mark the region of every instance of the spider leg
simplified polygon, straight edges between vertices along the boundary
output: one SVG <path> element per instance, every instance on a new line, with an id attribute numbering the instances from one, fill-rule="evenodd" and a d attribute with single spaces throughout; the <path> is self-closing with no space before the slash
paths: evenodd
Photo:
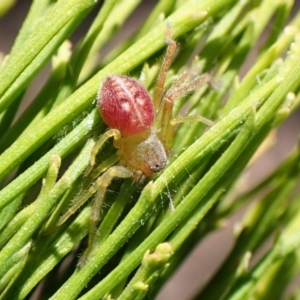
<path id="1" fill-rule="evenodd" d="M 114 178 L 128 178 L 133 176 L 133 172 L 126 168 L 122 166 L 113 166 L 101 175 L 97 180 L 93 188 L 97 190 L 94 201 L 90 218 L 89 231 L 88 242 L 88 246 L 80 259 L 79 264 L 82 267 L 85 263 L 92 249 L 93 249 L 96 231 L 96 227 L 99 217 L 101 206 L 108 187 Z"/>
<path id="2" fill-rule="evenodd" d="M 103 162 L 84 180 L 83 185 L 80 191 L 73 201 L 72 205 L 70 206 L 66 212 L 61 217 L 57 223 L 57 226 L 59 226 L 66 222 L 69 218 L 71 216 L 97 191 L 97 187 L 94 186 L 96 185 L 91 185 L 94 179 L 109 168 L 113 166 L 119 159 L 118 155 L 114 155 L 109 158 Z"/>
<path id="3" fill-rule="evenodd" d="M 190 72 L 189 80 L 186 82 L 181 82 L 178 84 L 175 82 L 166 93 L 165 98 L 170 98 L 173 103 L 176 99 L 184 97 L 186 95 L 190 92 L 203 85 L 207 83 L 211 83 L 212 79 L 211 75 L 207 74 L 208 73 L 201 75 L 193 76 Z M 182 75 L 179 79 L 180 81 L 181 79 Z M 178 85 L 181 83 L 182 83 L 180 86 Z"/>
<path id="4" fill-rule="evenodd" d="M 91 186 L 88 190 L 86 190 L 83 188 L 81 192 L 77 195 L 73 201 L 73 205 L 69 208 L 65 214 L 61 216 L 61 217 L 57 223 L 57 226 L 59 226 L 66 222 L 69 218 L 72 215 L 91 197 L 96 191 L 95 186 Z"/>
<path id="5" fill-rule="evenodd" d="M 91 152 L 91 154 L 90 163 L 85 172 L 85 176 L 88 176 L 92 169 L 95 164 L 96 158 L 97 153 L 98 153 L 105 143 L 109 138 L 113 137 L 115 141 L 120 140 L 121 138 L 121 133 L 116 129 L 109 129 L 109 130 L 102 134 L 98 141 L 96 143 Z"/>
<path id="6" fill-rule="evenodd" d="M 172 38 L 171 26 L 169 24 L 167 27 L 166 35 L 166 39 L 168 46 L 159 72 L 153 96 L 153 103 L 156 110 L 158 109 L 160 102 L 162 98 L 167 72 L 169 69 L 175 55 L 177 45 L 176 43 Z"/>
<path id="7" fill-rule="evenodd" d="M 170 121 L 171 125 L 174 126 L 177 124 L 187 122 L 200 122 L 206 125 L 211 127 L 215 125 L 215 122 L 202 116 L 195 115 L 192 115 L 188 116 L 177 116 Z"/>
<path id="8" fill-rule="evenodd" d="M 194 121 L 197 119 L 191 117 L 183 118 L 179 118 L 172 123 L 172 117 L 174 102 L 175 100 L 183 97 L 195 89 L 204 84 L 211 82 L 211 77 L 209 74 L 205 74 L 198 76 L 193 76 L 192 73 L 186 72 L 182 74 L 166 93 L 162 100 L 157 117 L 155 124 L 155 126 L 160 132 L 161 139 L 164 144 L 166 149 L 170 150 L 172 145 L 174 132 L 173 128 L 176 123 L 184 122 L 189 121 Z"/>
<path id="9" fill-rule="evenodd" d="M 92 181 L 98 177 L 100 176 L 100 174 L 107 170 L 110 167 L 117 163 L 120 159 L 119 155 L 117 154 L 111 155 L 108 159 L 103 162 L 92 171 L 89 175 Z"/>
<path id="10" fill-rule="evenodd" d="M 166 105 L 165 100 L 167 94 L 166 94 L 158 110 L 154 125 L 157 129 L 161 129 L 163 121 L 163 119 L 168 120 L 172 120 L 173 104 L 172 102 L 172 107 L 168 109 L 164 106 Z M 171 89 L 171 92 L 180 89 L 184 84 L 186 82 L 190 79 L 192 74 L 189 72 L 183 72 L 176 80 L 168 91 L 168 93 Z"/>

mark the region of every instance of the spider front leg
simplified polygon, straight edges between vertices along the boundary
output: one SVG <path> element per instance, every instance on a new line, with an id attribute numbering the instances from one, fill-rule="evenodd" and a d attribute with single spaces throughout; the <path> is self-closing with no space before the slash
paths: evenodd
<path id="1" fill-rule="evenodd" d="M 97 222 L 98 221 L 102 203 L 106 193 L 107 189 L 111 182 L 115 178 L 129 178 L 134 176 L 133 172 L 126 168 L 122 166 L 113 166 L 101 175 L 96 181 L 94 187 L 97 191 L 95 195 L 94 203 L 92 207 L 92 211 L 90 217 L 89 231 L 88 242 L 88 246 L 84 253 L 81 257 L 79 263 L 81 267 L 85 264 L 90 253 L 93 248 L 94 244 L 96 230 Z"/>
<path id="2" fill-rule="evenodd" d="M 163 94 L 166 77 L 168 71 L 174 58 L 176 52 L 177 46 L 176 42 L 174 41 L 172 37 L 171 27 L 169 24 L 167 27 L 166 36 L 166 40 L 168 45 L 162 64 L 160 68 L 153 95 L 153 104 L 156 111 L 158 108 Z"/>
<path id="3" fill-rule="evenodd" d="M 114 141 L 117 141 L 121 139 L 121 134 L 119 130 L 115 129 L 109 129 L 109 130 L 102 134 L 98 141 L 96 143 L 91 152 L 91 154 L 90 163 L 85 172 L 85 176 L 89 176 L 88 175 L 94 167 L 96 159 L 96 156 L 100 150 L 104 145 L 107 140 L 112 137 L 114 138 Z"/>
<path id="4" fill-rule="evenodd" d="M 172 120 L 173 116 L 172 117 L 174 102 L 175 100 L 183 97 L 203 84 L 210 83 L 212 79 L 209 74 L 204 74 L 200 76 L 195 76 L 189 72 L 183 72 L 175 82 L 165 94 L 161 102 L 155 123 L 155 127 L 160 131 L 160 135 L 165 146 L 167 150 L 171 149 L 173 141 L 174 129 L 174 125 L 178 123 L 196 121 L 201 121 L 212 126 L 213 122 L 205 118 L 196 116 L 177 117 Z"/>

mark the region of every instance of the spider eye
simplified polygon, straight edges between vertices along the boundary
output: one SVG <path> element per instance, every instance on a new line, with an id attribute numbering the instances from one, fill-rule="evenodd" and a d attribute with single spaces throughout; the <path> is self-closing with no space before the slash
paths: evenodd
<path id="1" fill-rule="evenodd" d="M 150 166 L 151 171 L 155 172 L 154 173 L 158 172 L 163 168 L 158 164 L 154 164 L 156 165 Z"/>
<path id="2" fill-rule="evenodd" d="M 138 134 L 148 129 L 153 124 L 155 111 L 151 98 L 145 88 L 136 80 L 125 76 L 117 75 L 113 75 L 106 78 L 98 95 L 98 105 L 103 118 L 105 122 L 108 126 L 119 130 L 123 136 L 129 136 Z"/>
<path id="3" fill-rule="evenodd" d="M 162 170 L 165 166 L 167 162 L 167 161 L 164 157 L 160 157 L 161 159 L 161 161 L 148 162 L 149 169 L 154 173 L 156 173 Z"/>

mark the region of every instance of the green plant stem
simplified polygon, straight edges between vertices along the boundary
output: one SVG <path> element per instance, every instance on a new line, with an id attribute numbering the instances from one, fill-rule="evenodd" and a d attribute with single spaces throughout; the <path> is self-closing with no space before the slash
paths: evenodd
<path id="1" fill-rule="evenodd" d="M 68 28 L 68 23 L 71 24 L 75 21 L 78 22 L 78 17 L 82 18 L 83 17 L 82 13 L 96 4 L 93 0 L 79 0 L 65 1 L 59 0 L 54 6 L 50 12 L 44 17 L 43 22 L 40 22 L 37 30 L 30 35 L 22 45 L 22 50 L 17 52 L 7 60 L 1 70 L 0 77 L 1 86 L 0 87 L 0 113 L 10 104 L 13 99 L 6 96 L 10 89 L 15 90 L 19 79 L 24 75 L 22 74 L 30 65 L 34 60 L 41 56 L 44 49 L 48 49 L 48 44 L 56 39 L 56 41 L 60 31 Z M 47 58 L 53 53 L 48 50 Z M 56 50 L 56 47 L 52 47 L 52 51 Z M 36 71 L 39 66 L 35 65 Z"/>
<path id="2" fill-rule="evenodd" d="M 86 159 L 90 154 L 90 152 L 94 144 L 91 139 L 86 145 L 77 158 L 74 162 L 65 173 L 61 179 L 57 182 L 53 188 L 49 193 L 43 194 L 39 200 L 40 204 L 38 209 L 32 214 L 30 219 L 26 221 L 22 227 L 10 240 L 0 252 L 0 272 L 1 276 L 7 272 L 8 268 L 7 261 L 9 257 L 10 257 L 29 240 L 39 227 L 44 221 L 47 216 L 53 208 L 57 203 L 60 198 L 68 189 L 72 184 L 82 173 L 88 165 L 88 160 Z"/>
<path id="3" fill-rule="evenodd" d="M 153 249 L 154 244 L 159 241 L 163 241 L 186 216 L 190 212 L 194 209 L 197 204 L 199 204 L 208 191 L 213 187 L 218 178 L 222 176 L 233 162 L 237 152 L 241 150 L 241 147 L 246 147 L 248 141 L 253 131 L 254 114 L 251 114 L 248 121 L 236 139 L 219 160 L 196 186 L 192 190 L 182 202 L 178 206 L 171 216 L 163 221 L 160 226 L 153 231 L 139 247 L 105 278 L 102 282 L 97 285 L 82 297 L 80 298 L 81 300 L 90 299 L 98 299 L 99 295 L 103 295 L 111 289 L 117 282 L 121 280 L 133 270 L 138 265 L 143 254 L 148 249 Z M 115 278 L 112 283 L 111 278 Z"/>
<path id="4" fill-rule="evenodd" d="M 87 34 L 81 44 L 77 48 L 72 58 L 73 72 L 73 81 L 77 82 L 80 73 L 85 62 L 86 61 L 94 43 L 98 35 L 102 33 L 103 26 L 109 17 L 111 11 L 117 2 L 116 0 L 106 0 L 103 5 L 99 13 L 95 19 Z"/>
<path id="5" fill-rule="evenodd" d="M 0 248 L 2 248 L 7 242 L 22 226 L 29 218 L 31 218 L 35 211 L 39 210 L 40 203 L 40 199 L 44 199 L 53 187 L 57 179 L 58 171 L 60 164 L 60 157 L 56 155 L 52 155 L 50 159 L 49 167 L 46 178 L 43 183 L 40 193 L 36 201 L 35 201 L 30 205 L 19 212 L 11 222 L 5 228 L 0 235 Z"/>
<path id="6" fill-rule="evenodd" d="M 5 207 L 1 209 L 0 214 L 0 230 L 2 230 L 5 225 L 14 217 L 17 211 L 18 211 L 23 199 L 24 194 L 21 194 L 21 195 L 14 198 L 14 199 L 10 204 Z"/>
<path id="7" fill-rule="evenodd" d="M 188 1 L 184 0 L 160 0 L 144 24 L 100 62 L 96 61 L 99 51 L 114 35 L 141 0 L 105 0 L 88 31 L 72 52 L 69 46 L 67 56 L 58 55 L 62 60 L 62 68 L 53 66 L 49 79 L 19 123 L 12 123 L 23 94 L 27 89 L 32 79 L 93 8 L 98 0 L 33 0 L 30 10 L 11 51 L 2 64 L 0 72 L 0 139 L 0 179 L 3 183 L 0 192 L 0 300 L 15 299 L 27 299 L 38 287 L 41 297 L 52 300 L 137 299 L 153 298 L 196 244 L 243 206 L 247 205 L 247 213 L 235 229 L 235 243 L 230 254 L 207 286 L 193 299 L 244 299 L 271 300 L 284 297 L 284 292 L 300 269 L 299 232 L 300 216 L 299 203 L 300 195 L 296 187 L 299 181 L 299 148 L 274 172 L 253 189 L 235 200 L 238 191 L 248 183 L 239 179 L 252 157 L 271 131 L 287 118 L 300 104 L 300 35 L 300 13 L 286 25 L 294 0 L 261 0 L 257 1 L 219 0 Z M 187 116 L 202 115 L 215 121 L 209 129 L 196 122 L 182 124 L 176 131 L 167 167 L 159 174 L 154 174 L 143 190 L 130 179 L 120 182 L 116 179 L 109 187 L 101 213 L 101 223 L 95 235 L 95 242 L 85 264 L 74 270 L 78 253 L 84 250 L 77 246 L 88 233 L 90 216 L 97 211 L 88 203 L 69 217 L 62 226 L 57 223 L 71 201 L 71 207 L 76 207 L 75 202 L 93 186 L 103 166 L 125 163 L 116 159 L 115 145 L 110 140 L 95 160 L 101 163 L 87 180 L 82 173 L 87 167 L 96 137 L 87 139 L 99 129 L 99 134 L 105 130 L 96 103 L 97 89 L 109 74 L 126 74 L 140 79 L 150 93 L 159 71 L 160 57 L 167 44 L 166 27 L 171 28 L 172 36 L 178 45 L 176 56 L 166 79 L 166 89 L 175 81 L 197 52 L 200 58 L 195 58 L 188 69 L 192 73 L 206 72 L 213 73 L 212 87 L 204 87 L 176 102 L 172 113 L 175 118 L 182 112 Z M 248 55 L 253 53 L 260 44 L 257 57 L 241 82 L 239 78 Z M 57 183 L 58 165 L 48 162 L 53 154 L 64 158 L 64 166 L 72 165 L 66 171 L 62 170 Z M 37 199 L 34 186 L 49 170 Z M 54 274 L 59 280 L 59 286 L 42 287 Z M 261 259 L 260 249 L 272 239 L 273 243 Z M 158 245 L 169 245 L 168 251 L 153 251 Z M 254 197 L 260 198 L 248 207 Z"/>
<path id="8" fill-rule="evenodd" d="M 4 290 L 5 286 L 7 286 L 11 280 L 17 277 L 24 267 L 27 257 L 32 245 L 32 241 L 29 241 L 26 245 L 15 254 L 9 259 L 9 265 L 11 265 L 11 267 L 5 275 L 1 277 L 0 282 L 0 291 Z"/>
<path id="9" fill-rule="evenodd" d="M 298 151 L 296 151 L 292 154 L 269 175 L 253 188 L 242 195 L 232 203 L 229 205 L 225 204 L 220 206 L 218 210 L 218 218 L 222 218 L 231 214 L 236 211 L 245 204 L 256 196 L 261 191 L 268 187 L 272 187 L 277 182 L 282 179 L 292 166 L 296 164 L 299 159 L 299 155 Z"/>
<path id="10" fill-rule="evenodd" d="M 162 16 L 164 17 L 168 16 L 172 9 L 174 5 L 175 4 L 171 2 L 173 1 L 165 0 L 160 0 L 152 11 L 150 15 L 135 35 L 131 38 L 115 48 L 105 57 L 101 63 L 104 67 L 106 65 L 119 55 L 126 49 L 140 38 L 149 32 L 154 26 L 158 25 L 158 23 L 162 21 Z"/>
<path id="11" fill-rule="evenodd" d="M 234 31 L 233 31 L 240 16 L 242 12 L 250 1 L 241 1 L 232 7 L 232 8 L 215 26 L 212 31 L 208 37 L 206 42 L 200 54 L 200 60 L 204 66 L 203 71 L 206 72 L 210 70 L 212 66 L 214 66 L 218 60 L 223 59 L 219 57 L 225 53 L 226 47 L 231 47 L 230 45 L 235 36 L 233 35 Z M 217 49 L 216 48 L 221 50 L 217 52 L 219 53 L 214 53 L 213 49 Z M 228 36 L 224 42 L 224 36 Z"/>
<path id="12" fill-rule="evenodd" d="M 77 270 L 64 286 L 54 295 L 55 299 L 61 299 L 66 297 L 73 299 L 89 280 L 107 260 L 106 253 L 110 255 L 119 248 L 116 244 L 120 245 L 132 235 L 138 228 L 137 224 L 138 220 L 145 220 L 145 213 L 153 204 L 167 184 L 171 182 L 176 178 L 178 179 L 182 176 L 180 172 L 186 172 L 186 168 L 190 169 L 194 162 L 204 155 L 206 150 L 204 145 L 216 148 L 213 144 L 223 140 L 222 132 L 227 133 L 233 130 L 233 126 L 237 126 L 237 122 L 245 117 L 250 107 L 256 104 L 262 104 L 254 94 L 257 93 L 261 96 L 261 92 L 271 91 L 277 86 L 273 94 L 268 98 L 267 103 L 260 108 L 257 118 L 257 125 L 254 130 L 260 130 L 263 125 L 270 121 L 271 117 L 285 97 L 288 91 L 294 90 L 299 84 L 297 80 L 297 75 L 300 69 L 300 62 L 297 58 L 296 54 L 298 50 L 297 45 L 291 47 L 291 54 L 286 63 L 285 69 L 282 70 L 286 76 L 282 74 L 280 86 L 276 77 L 258 91 L 254 92 L 249 99 L 245 99 L 240 106 L 227 115 L 226 119 L 219 122 L 183 153 L 180 157 L 181 164 L 176 159 L 156 181 L 155 184 L 148 184 L 144 190 L 138 202 L 121 224 L 110 236 L 102 246 L 100 251 L 91 254 L 91 264 L 89 261 L 82 270 Z M 132 268 L 136 267 L 137 261 L 140 256 L 136 256 Z M 102 293 L 104 288 L 108 283 L 106 280 L 101 287 Z M 68 286 L 77 286 L 77 289 L 68 290 Z M 178 208 L 170 218 L 177 214 Z M 203 195 L 203 191 L 199 191 L 199 195 Z M 193 190 L 204 181 L 202 180 Z M 198 194 L 197 199 L 202 199 Z M 126 231 L 130 236 L 125 235 Z M 96 254 L 101 252 L 101 256 Z M 185 168 L 179 167 L 184 165 Z M 181 218 L 177 219 L 177 223 Z M 175 224 L 171 224 L 175 228 Z M 162 241 L 158 239 L 157 242 Z M 146 248 L 143 253 L 148 249 Z"/>
<path id="13" fill-rule="evenodd" d="M 2 163 L 0 167 L 0 180 L 6 175 L 16 166 L 60 128 L 89 106 L 96 93 L 99 84 L 108 74 L 115 73 L 125 73 L 131 70 L 142 62 L 147 58 L 165 45 L 165 31 L 167 22 L 172 25 L 174 39 L 205 21 L 205 19 L 234 2 L 233 0 L 221 1 L 212 1 L 206 0 L 206 1 L 191 3 L 184 5 L 170 16 L 167 20 L 155 28 L 148 34 L 127 50 L 110 64 L 103 69 L 55 109 L 48 114 L 37 126 L 17 141 L 6 151 L 0 157 Z M 204 10 L 206 7 L 210 7 L 209 11 Z"/>
<path id="14" fill-rule="evenodd" d="M 70 56 L 70 43 L 63 43 L 58 51 L 57 55 L 53 57 L 52 64 L 52 71 L 47 81 L 42 89 L 39 93 L 31 103 L 26 110 L 11 127 L 7 126 L 8 130 L 1 136 L 0 143 L 0 152 L 2 152 L 6 149 L 22 134 L 24 134 L 29 127 L 34 125 L 48 113 L 61 89 L 61 84 L 64 80 L 67 72 L 68 63 Z M 15 104 L 8 109 L 15 108 Z M 1 128 L 7 128 L 5 127 L 0 127 Z"/>
<path id="15" fill-rule="evenodd" d="M 24 192 L 41 178 L 47 170 L 48 166 L 49 159 L 52 154 L 57 154 L 64 157 L 79 146 L 80 146 L 80 142 L 84 140 L 88 134 L 89 134 L 99 125 L 98 111 L 92 111 L 80 124 L 46 154 L 33 165 L 20 175 L 13 181 L 5 187 L 0 191 L 0 208 L 4 207 L 12 201 L 19 195 Z M 89 161 L 89 155 L 86 160 Z"/>
<path id="16" fill-rule="evenodd" d="M 284 31 L 284 28 L 289 17 L 294 4 L 294 0 L 286 0 L 279 3 L 276 15 L 275 16 L 272 26 L 271 31 L 268 36 L 268 38 L 260 52 L 263 53 L 276 42 L 281 32 Z"/>
<path id="17" fill-rule="evenodd" d="M 257 75 L 267 68 L 275 59 L 281 55 L 284 50 L 288 47 L 295 37 L 299 30 L 300 26 L 300 12 L 296 18 L 292 21 L 290 26 L 287 26 L 280 38 L 267 50 L 265 52 L 255 64 L 243 79 L 241 85 L 232 93 L 231 98 L 232 103 L 236 103 L 240 99 L 242 99 L 247 96 L 253 86 L 254 86 L 257 79 Z M 229 110 L 229 106 L 227 109 Z"/>
<path id="18" fill-rule="evenodd" d="M 9 128 L 11 125 L 17 113 L 19 107 L 22 101 L 24 94 L 25 93 L 21 93 L 17 98 L 14 103 L 14 106 L 9 107 L 1 116 L 0 121 L 0 128 Z M 6 131 L 4 135 L 5 135 L 7 131 Z M 0 152 L 2 152 L 1 150 L 0 148 Z"/>
<path id="19" fill-rule="evenodd" d="M 237 72 L 244 62 L 249 52 L 253 47 L 257 41 L 264 27 L 272 16 L 272 12 L 276 11 L 276 6 L 272 6 L 272 8 L 264 15 L 265 5 L 255 9 L 249 13 L 255 17 L 247 19 L 242 33 L 234 31 L 236 21 L 247 2 L 244 1 L 237 4 L 214 29 L 203 49 L 201 52 L 201 62 L 204 66 L 204 70 L 209 70 L 217 59 L 221 60 L 217 67 L 216 76 L 221 77 L 221 83 L 216 92 L 211 90 L 206 99 L 206 103 L 201 107 L 197 104 L 197 108 L 201 110 L 193 113 L 204 115 L 210 118 L 215 118 L 219 115 L 225 114 L 238 105 L 239 101 L 246 98 L 250 91 L 249 85 L 247 88 L 247 93 L 241 97 L 237 97 L 231 96 L 225 105 L 224 112 L 218 112 L 220 106 L 220 102 L 224 99 L 224 95 L 232 88 L 232 84 L 237 75 Z M 179 132 L 180 139 L 174 141 L 174 148 L 180 149 L 185 147 L 191 143 L 200 131 L 201 125 L 196 123 L 187 129 L 183 125 Z M 285 43 L 283 49 L 279 48 L 281 51 L 290 44 L 297 31 L 292 31 L 289 40 L 284 40 Z M 216 47 L 222 50 L 216 56 L 211 49 Z M 235 39 L 240 38 L 240 43 L 235 46 Z M 224 34 L 229 36 L 225 43 L 223 38 Z M 255 83 L 258 69 L 253 77 Z M 263 14 L 263 18 L 258 17 Z M 257 21 L 255 24 L 253 18 Z M 188 134 L 182 133 L 188 131 Z M 234 51 L 230 48 L 234 47 Z M 281 54 L 280 51 L 277 55 Z"/>
<path id="20" fill-rule="evenodd" d="M 34 249 L 30 254 L 26 262 L 26 266 L 10 288 L 0 297 L 0 299 L 24 299 L 41 280 L 60 262 L 60 260 L 68 254 L 88 232 L 88 222 L 91 211 L 89 207 L 85 207 L 80 213 L 78 217 L 66 228 L 64 232 L 59 232 L 54 237 L 50 236 L 40 236 L 34 245 Z"/>
<path id="21" fill-rule="evenodd" d="M 93 43 L 83 45 L 89 47 L 89 51 L 92 56 L 100 50 L 103 46 L 107 42 L 112 38 L 117 31 L 124 23 L 128 17 L 141 2 L 141 0 L 124 0 L 122 1 L 117 1 L 115 5 L 111 7 L 109 12 L 105 15 L 101 14 L 102 8 L 98 16 L 98 20 L 93 24 L 94 30 L 91 28 L 94 32 L 91 32 L 91 38 L 93 38 Z M 98 34 L 96 31 L 99 27 L 98 22 L 102 23 L 101 19 L 105 16 L 106 17 L 105 22 Z M 80 64 L 84 62 L 77 61 L 75 68 L 79 73 L 80 69 Z M 107 1 L 108 6 L 112 6 L 112 1 Z M 81 61 L 81 56 L 78 56 L 80 59 Z M 79 48 L 79 49 L 81 53 L 81 49 Z M 100 69 L 99 67 L 96 69 Z"/>
<path id="22" fill-rule="evenodd" d="M 22 92 L 37 73 L 44 65 L 59 46 L 71 33 L 78 24 L 83 19 L 84 15 L 80 15 L 76 18 L 75 18 L 62 29 L 47 45 L 34 59 L 30 64 L 20 75 L 16 80 L 9 88 L 5 94 L 0 101 L 12 103 L 18 96 Z"/>
<path id="23" fill-rule="evenodd" d="M 33 0 L 28 13 L 16 38 L 12 48 L 10 52 L 10 55 L 14 55 L 20 48 L 24 42 L 32 32 L 38 21 L 42 15 L 44 15 L 47 10 L 51 5 L 52 0 Z"/>
<path id="24" fill-rule="evenodd" d="M 292 259 L 294 262 L 290 269 L 286 271 L 289 273 L 284 276 L 290 277 L 296 270 L 293 268 L 299 264 L 299 249 L 298 247 L 300 240 L 299 230 L 300 220 L 299 210 L 296 215 L 291 220 L 275 243 L 275 244 L 262 260 L 258 263 L 254 269 L 245 276 L 242 281 L 237 284 L 230 295 L 228 295 L 227 299 L 236 300 L 244 298 L 257 292 L 256 299 L 264 299 L 259 296 L 260 290 L 256 291 L 255 287 L 262 288 L 264 285 L 260 287 L 257 278 L 261 278 L 266 280 L 265 285 L 269 279 L 270 280 L 269 276 L 273 276 L 274 267 L 277 268 L 276 264 L 283 264 Z M 279 296 L 276 294 L 272 293 L 272 285 L 269 293 L 266 289 L 262 290 L 262 294 L 267 293 L 272 297 Z M 264 288 L 268 288 L 267 284 Z M 273 298 L 267 298 L 268 300 Z"/>
<path id="25" fill-rule="evenodd" d="M 172 247 L 170 243 L 160 243 L 155 249 L 153 253 L 146 252 L 141 262 L 141 266 L 124 290 L 122 294 L 117 298 L 120 300 L 143 299 L 157 278 L 160 273 L 167 267 L 167 264 L 173 255 L 173 251 Z"/>
<path id="26" fill-rule="evenodd" d="M 94 258 L 95 255 L 92 254 L 90 260 L 85 267 L 75 272 L 69 281 L 74 282 L 77 289 L 68 290 L 68 283 L 62 287 L 54 297 L 62 298 L 66 297 L 66 293 L 72 299 L 97 271 L 125 241 L 127 241 L 140 225 L 140 219 L 145 221 L 146 215 L 149 216 L 147 212 L 153 205 L 153 203 L 159 196 L 168 184 L 176 178 L 178 179 L 186 175 L 186 168 L 189 169 L 198 161 L 208 153 L 211 148 L 215 149 L 228 133 L 233 132 L 235 127 L 239 125 L 241 121 L 245 118 L 249 109 L 249 103 L 245 100 L 234 112 L 228 115 L 227 118 L 221 121 L 212 128 L 186 151 L 172 164 L 164 172 L 158 179 L 155 184 L 149 183 L 145 188 L 138 202 L 121 224 L 109 237 L 103 245 L 103 249 L 96 252 L 102 255 Z M 256 96 L 253 95 L 248 101 L 253 105 L 264 99 L 275 87 L 279 83 L 275 80 L 256 91 Z M 93 261 L 97 258 L 98 263 Z"/>
<path id="27" fill-rule="evenodd" d="M 132 184 L 131 180 L 127 180 L 122 186 L 120 193 L 113 202 L 109 210 L 105 216 L 99 227 L 97 240 L 97 244 L 102 244 L 107 238 L 111 233 L 119 220 L 120 216 L 121 216 L 132 193 L 136 188 L 136 186 Z"/>
<path id="28" fill-rule="evenodd" d="M 0 17 L 1 17 L 5 14 L 12 8 L 16 1 L 14 0 L 0 0 Z"/>
<path id="29" fill-rule="evenodd" d="M 267 195 L 253 206 L 248 212 L 239 226 L 239 233 L 237 233 L 237 237 L 235 245 L 230 254 L 214 277 L 201 293 L 194 298 L 197 299 L 209 299 L 216 300 L 222 297 L 226 291 L 229 292 L 229 289 L 239 277 L 235 274 L 236 264 L 240 262 L 242 258 L 247 252 L 252 253 L 257 249 L 261 242 L 265 240 L 276 227 L 279 220 L 274 218 L 274 215 L 279 215 L 285 205 L 287 205 L 286 200 L 288 196 L 295 187 L 298 178 L 289 176 L 292 174 L 285 174 L 285 179 L 290 178 L 288 185 L 284 179 Z M 258 223 L 261 225 L 257 228 Z"/>

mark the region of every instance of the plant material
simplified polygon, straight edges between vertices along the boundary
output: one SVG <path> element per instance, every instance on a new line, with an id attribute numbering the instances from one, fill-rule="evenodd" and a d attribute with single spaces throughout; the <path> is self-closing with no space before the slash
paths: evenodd
<path id="1" fill-rule="evenodd" d="M 227 219 L 242 209 L 247 209 L 235 233 L 234 246 L 216 273 L 192 299 L 280 299 L 300 269 L 299 210 L 297 184 L 299 180 L 299 148 L 295 148 L 275 170 L 253 188 L 241 183 L 250 162 L 257 152 L 260 147 L 299 105 L 300 75 L 300 12 L 290 19 L 293 1 L 247 1 L 225 0 L 183 1 L 161 0 L 156 4 L 142 25 L 130 36 L 121 42 L 105 56 L 101 55 L 104 45 L 114 37 L 141 1 L 104 1 L 101 5 L 91 0 L 42 0 L 33 2 L 11 50 L 1 61 L 0 78 L 0 178 L 2 182 L 0 193 L 0 299 L 24 299 L 39 286 L 39 299 L 153 299 L 195 245 Z M 94 182 L 86 180 L 92 151 L 99 136 L 108 131 L 98 111 L 95 100 L 99 89 L 107 77 L 114 78 L 135 78 L 155 97 L 150 123 L 160 131 L 152 116 L 156 113 L 158 119 L 170 121 L 172 109 L 158 110 L 161 91 L 155 88 L 157 79 L 172 91 L 186 89 L 174 103 L 175 132 L 169 128 L 162 134 L 168 162 L 163 170 L 138 183 L 129 178 L 113 180 L 102 203 L 95 242 L 83 264 L 78 265 L 78 258 L 86 247 L 93 194 L 88 192 Z M 33 79 L 50 60 L 51 66 L 47 81 L 23 113 L 16 119 L 19 105 L 24 102 L 24 96 Z M 161 60 L 170 41 L 166 34 L 167 28 L 171 28 L 172 38 L 179 46 L 169 72 L 159 72 Z M 88 30 L 79 42 L 72 46 L 68 40 L 91 11 L 98 12 Z M 115 165 L 114 145 L 108 141 L 95 157 L 97 164 Z M 89 201 L 62 222 L 58 222 L 79 195 L 88 195 Z M 184 74 L 198 74 L 188 77 L 189 81 L 205 73 L 213 84 L 200 87 L 184 82 Z M 245 75 L 241 76 L 241 69 L 255 47 L 256 55 Z M 266 242 L 272 243 L 263 256 L 252 259 Z M 213 119 L 211 128 L 194 120 Z M 10 5 L 4 6 L 0 3 L 0 15 L 9 12 Z M 49 289 L 42 288 L 43 282 L 56 280 Z M 296 297 L 299 291 L 291 291 L 290 298 Z M 166 140 L 174 141 L 171 148 Z"/>

